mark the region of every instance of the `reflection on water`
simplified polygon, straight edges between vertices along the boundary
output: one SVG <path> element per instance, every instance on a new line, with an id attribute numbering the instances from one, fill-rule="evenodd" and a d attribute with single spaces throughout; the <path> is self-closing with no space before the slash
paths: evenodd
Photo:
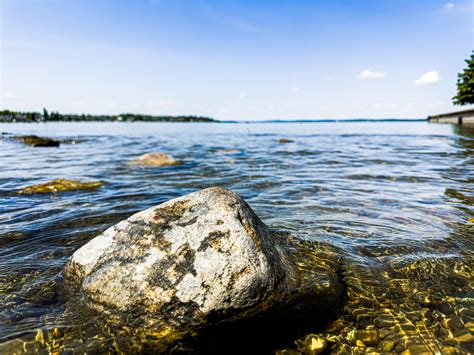
<path id="1" fill-rule="evenodd" d="M 346 285 L 346 296 L 338 315 L 332 320 L 319 319 L 317 315 L 308 315 L 309 322 L 303 326 L 281 324 L 253 333 L 232 329 L 225 336 L 208 334 L 205 344 L 196 344 L 197 349 L 218 352 L 225 346 L 250 346 L 240 339 L 250 336 L 260 340 L 261 350 L 301 351 L 308 353 L 324 348 L 333 352 L 408 352 L 468 353 L 474 351 L 473 235 L 474 223 L 468 221 L 474 217 L 474 129 L 418 123 L 253 124 L 208 124 L 118 123 L 82 124 L 69 123 L 0 125 L 0 131 L 46 135 L 70 140 L 59 148 L 32 148 L 0 140 L 0 352 L 25 351 L 144 351 L 153 349 L 153 342 L 129 327 L 118 328 L 83 308 L 62 290 L 61 271 L 67 259 L 75 250 L 109 226 L 137 211 L 204 187 L 219 185 L 235 190 L 247 200 L 267 224 L 278 229 L 285 229 L 307 241 L 324 241 L 339 249 L 343 262 L 342 276 Z M 21 187 L 55 178 L 100 181 L 107 183 L 100 190 L 46 195 L 19 195 L 13 192 Z M 147 168 L 127 164 L 131 159 L 150 151 L 165 151 L 184 163 L 181 167 Z M 281 136 L 296 141 L 285 145 L 277 143 Z M 311 260 L 302 258 L 301 263 L 311 268 Z"/>

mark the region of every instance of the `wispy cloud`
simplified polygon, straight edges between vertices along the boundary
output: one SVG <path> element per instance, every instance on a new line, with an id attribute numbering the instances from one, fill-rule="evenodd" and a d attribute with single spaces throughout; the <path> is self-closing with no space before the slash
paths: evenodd
<path id="1" fill-rule="evenodd" d="M 246 98 L 247 97 L 247 93 L 246 92 L 242 92 L 239 94 L 239 98 L 242 99 Z"/>
<path id="2" fill-rule="evenodd" d="M 294 92 L 295 93 L 300 91 L 300 88 L 298 87 L 292 87 L 288 90 L 290 90 L 290 92 Z"/>
<path id="3" fill-rule="evenodd" d="M 451 2 L 449 2 L 445 4 L 445 8 L 448 10 L 450 10 L 454 8 L 455 6 L 455 4 Z"/>
<path id="4" fill-rule="evenodd" d="M 386 77 L 388 75 L 384 72 L 379 72 L 366 69 L 359 73 L 357 76 L 358 79 L 377 79 Z"/>
<path id="5" fill-rule="evenodd" d="M 440 74 L 436 71 L 432 70 L 427 72 L 422 75 L 417 79 L 414 81 L 414 85 L 420 86 L 421 85 L 427 85 L 434 84 L 440 81 L 442 79 L 441 78 Z"/>
<path id="6" fill-rule="evenodd" d="M 3 95 L 4 98 L 14 98 L 16 97 L 13 93 L 7 92 L 6 91 Z"/>

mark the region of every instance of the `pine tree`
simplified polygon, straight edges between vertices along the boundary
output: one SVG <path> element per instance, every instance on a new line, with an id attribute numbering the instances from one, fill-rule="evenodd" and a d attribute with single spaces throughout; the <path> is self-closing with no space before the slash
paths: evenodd
<path id="1" fill-rule="evenodd" d="M 465 60 L 467 67 L 463 71 L 458 74 L 457 87 L 457 94 L 453 98 L 453 105 L 459 105 L 474 104 L 474 50 L 469 59 Z"/>

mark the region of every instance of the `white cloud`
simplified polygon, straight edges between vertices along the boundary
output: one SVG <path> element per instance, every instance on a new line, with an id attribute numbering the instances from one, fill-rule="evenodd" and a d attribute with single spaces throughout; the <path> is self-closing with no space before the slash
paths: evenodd
<path id="1" fill-rule="evenodd" d="M 372 79 L 383 78 L 387 76 L 387 74 L 383 72 L 372 71 L 372 70 L 367 69 L 365 70 L 364 70 L 357 75 L 357 78 L 362 79 Z"/>
<path id="2" fill-rule="evenodd" d="M 3 97 L 8 98 L 15 98 L 15 95 L 9 92 L 5 92 L 3 95 Z"/>
<path id="3" fill-rule="evenodd" d="M 434 84 L 440 81 L 441 79 L 440 74 L 436 71 L 432 70 L 427 72 L 422 75 L 417 79 L 414 81 L 414 85 L 425 85 Z"/>
<path id="4" fill-rule="evenodd" d="M 301 89 L 298 87 L 291 87 L 290 90 L 292 92 L 297 92 Z"/>
<path id="5" fill-rule="evenodd" d="M 245 99 L 243 98 L 247 97 L 247 93 L 245 92 L 241 92 L 239 96 L 240 99 Z"/>
<path id="6" fill-rule="evenodd" d="M 455 5 L 454 3 L 448 2 L 450 3 L 446 3 L 445 6 L 446 9 L 449 10 L 453 9 Z"/>

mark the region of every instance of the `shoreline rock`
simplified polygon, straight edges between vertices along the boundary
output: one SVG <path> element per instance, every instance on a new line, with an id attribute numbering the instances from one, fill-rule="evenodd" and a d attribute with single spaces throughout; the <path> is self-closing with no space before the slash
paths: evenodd
<path id="1" fill-rule="evenodd" d="M 328 247 L 312 243 L 308 244 L 286 233 L 272 231 L 258 218 L 246 202 L 236 194 L 223 188 L 213 187 L 182 196 L 138 213 L 110 228 L 76 251 L 67 264 L 64 273 L 68 285 L 81 291 L 86 305 L 121 323 L 147 329 L 167 343 L 196 333 L 208 326 L 257 317 L 268 317 L 273 319 L 307 317 L 307 311 L 323 316 L 337 308 L 343 290 L 338 275 L 339 260 L 335 252 Z M 301 256 L 312 261 L 306 268 L 298 261 Z"/>
<path id="2" fill-rule="evenodd" d="M 19 190 L 18 193 L 23 194 L 43 194 L 61 192 L 81 190 L 88 190 L 97 188 L 102 186 L 104 183 L 99 181 L 85 182 L 81 182 L 72 180 L 62 179 L 56 179 L 49 182 L 38 184 L 25 187 Z"/>
<path id="3" fill-rule="evenodd" d="M 60 141 L 45 137 L 41 137 L 34 135 L 27 135 L 25 136 L 17 136 L 9 137 L 7 138 L 19 141 L 20 141 L 26 145 L 28 145 L 34 147 L 59 147 L 60 145 Z"/>
<path id="4" fill-rule="evenodd" d="M 172 166 L 181 165 L 182 163 L 176 160 L 171 156 L 162 152 L 150 152 L 152 153 L 147 153 L 132 161 L 133 164 L 137 164 L 149 166 Z"/>

